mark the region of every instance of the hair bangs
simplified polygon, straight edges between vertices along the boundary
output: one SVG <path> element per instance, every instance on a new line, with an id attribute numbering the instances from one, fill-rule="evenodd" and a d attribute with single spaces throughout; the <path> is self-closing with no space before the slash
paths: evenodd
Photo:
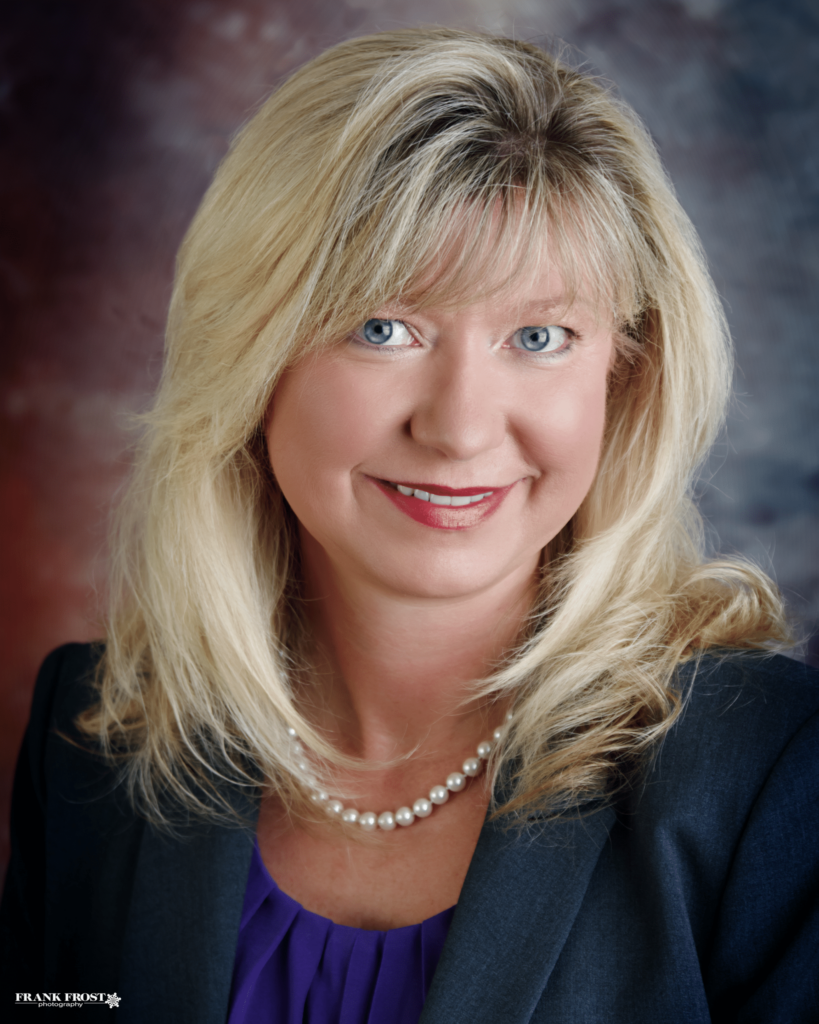
<path id="1" fill-rule="evenodd" d="M 411 175 L 386 174 L 382 166 L 381 196 L 375 183 L 359 193 L 361 205 L 350 214 L 327 281 L 326 312 L 318 341 L 335 340 L 386 304 L 397 301 L 407 308 L 463 304 L 500 293 L 525 274 L 558 270 L 565 308 L 581 301 L 618 327 L 633 325 L 644 307 L 646 248 L 622 203 L 604 180 L 590 180 L 587 174 L 557 176 L 549 165 L 548 153 L 527 149 L 525 165 L 518 150 L 510 157 L 509 140 L 499 143 L 491 155 L 481 152 L 469 168 L 457 146 L 441 152 L 436 138 L 427 143 L 434 152 L 422 156 Z"/>

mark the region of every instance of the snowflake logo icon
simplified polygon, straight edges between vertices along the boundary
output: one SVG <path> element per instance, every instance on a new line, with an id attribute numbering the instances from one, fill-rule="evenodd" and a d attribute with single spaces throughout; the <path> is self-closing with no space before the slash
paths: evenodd
<path id="1" fill-rule="evenodd" d="M 106 1000 L 107 1005 L 111 1008 L 114 1008 L 119 1006 L 121 999 L 116 993 L 112 994 L 109 994 Z"/>

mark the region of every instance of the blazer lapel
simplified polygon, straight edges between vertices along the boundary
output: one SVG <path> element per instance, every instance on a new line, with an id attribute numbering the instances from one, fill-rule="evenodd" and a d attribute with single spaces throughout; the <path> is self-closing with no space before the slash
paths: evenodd
<path id="1" fill-rule="evenodd" d="M 419 1024 L 509 1024 L 530 1019 L 579 910 L 592 873 L 616 815 L 611 807 L 578 819 L 557 818 L 520 833 L 506 830 L 502 822 L 487 822 L 482 831 Z"/>
<path id="2" fill-rule="evenodd" d="M 572 926 L 616 813 L 608 808 L 579 819 L 559 818 L 538 824 L 522 833 L 506 830 L 502 822 L 487 822 L 482 830 L 419 1024 L 512 1024 L 530 1019 Z M 120 977 L 120 1019 L 127 1024 L 175 1024 L 180 1020 L 194 1020 L 199 1024 L 224 1024 L 227 1015 L 235 952 L 254 835 L 253 828 L 203 826 L 181 837 L 163 835 L 147 825 L 142 834 L 124 940 Z M 239 810 L 251 826 L 256 819 L 257 806 L 249 799 Z"/>
<path id="3" fill-rule="evenodd" d="M 160 1024 L 189 1020 L 202 1024 L 224 1024 L 227 1014 L 236 945 L 254 836 L 254 829 L 211 825 L 192 829 L 182 837 L 162 835 L 147 825 L 143 833 L 124 941 L 120 974 L 121 1020 L 126 1022 Z M 249 823 L 255 821 L 257 807 L 249 801 L 240 811 Z"/>

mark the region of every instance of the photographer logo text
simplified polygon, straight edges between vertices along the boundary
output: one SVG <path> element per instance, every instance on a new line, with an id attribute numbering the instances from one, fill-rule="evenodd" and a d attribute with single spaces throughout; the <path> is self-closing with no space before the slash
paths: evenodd
<path id="1" fill-rule="evenodd" d="M 19 1005 L 26 1005 L 57 1008 L 77 1008 L 89 1004 L 106 1005 L 110 1008 L 118 1007 L 121 999 L 117 994 L 95 993 L 29 993 L 15 993 L 15 1003 Z"/>

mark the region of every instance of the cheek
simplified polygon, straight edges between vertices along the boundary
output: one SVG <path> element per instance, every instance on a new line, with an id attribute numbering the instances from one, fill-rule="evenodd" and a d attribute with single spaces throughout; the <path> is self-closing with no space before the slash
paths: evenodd
<path id="1" fill-rule="evenodd" d="M 579 506 L 593 481 L 598 464 L 605 424 L 607 390 L 605 375 L 594 375 L 571 383 L 552 396 L 542 413 L 532 425 L 531 440 L 531 451 L 542 474 L 541 480 L 548 488 L 553 498 L 574 506 L 570 514 Z"/>
<path id="2" fill-rule="evenodd" d="M 377 390 L 345 371 L 336 359 L 318 356 L 307 364 L 288 371 L 278 385 L 268 414 L 266 434 L 271 465 L 284 494 L 296 512 L 305 499 L 311 502 L 326 498 L 329 489 L 339 499 L 350 478 L 350 470 L 365 460 L 388 429 L 383 401 L 379 402 Z"/>

